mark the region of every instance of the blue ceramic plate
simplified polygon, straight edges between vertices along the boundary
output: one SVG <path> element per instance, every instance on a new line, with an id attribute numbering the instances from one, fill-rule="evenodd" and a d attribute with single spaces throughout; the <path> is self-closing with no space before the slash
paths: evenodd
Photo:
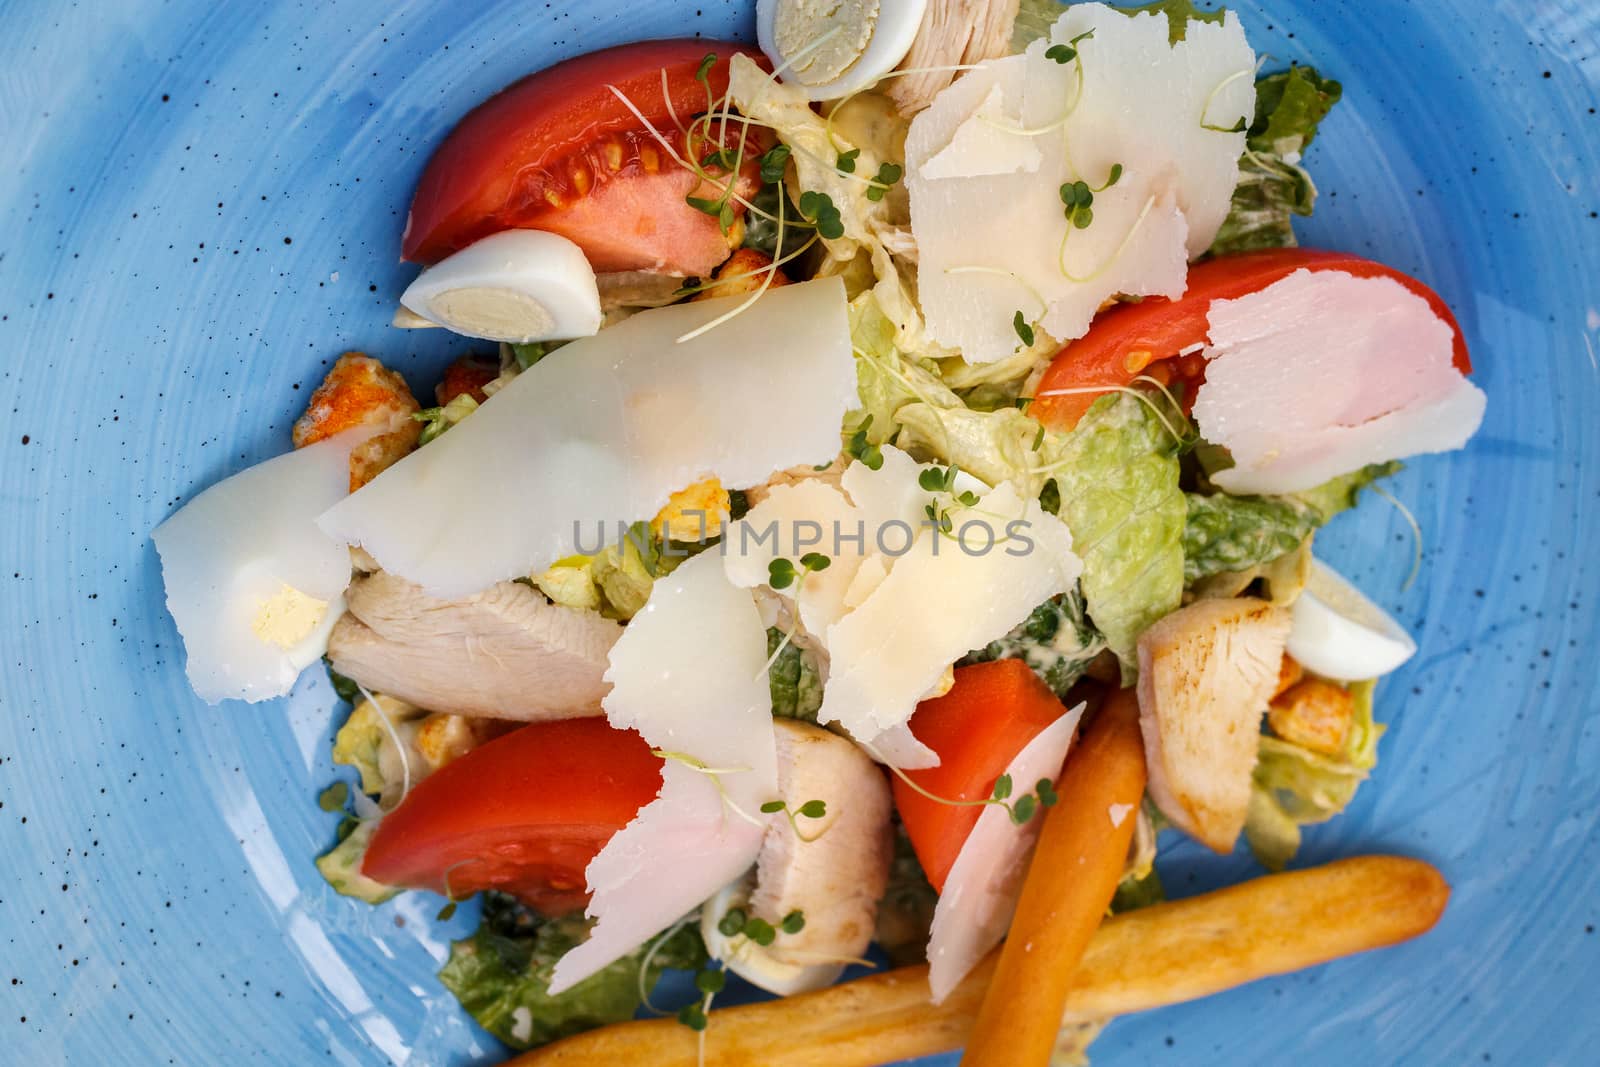
<path id="1" fill-rule="evenodd" d="M 751 35 L 751 0 L 454 4 L 444 0 L 209 3 L 196 0 L 0 1 L 0 379 L 5 395 L 0 485 L 0 1059 L 19 1064 L 490 1063 L 502 1051 L 457 1008 L 432 975 L 470 916 L 434 923 L 435 899 L 415 895 L 375 910 L 333 895 L 311 866 L 335 828 L 314 800 L 330 779 L 331 691 L 315 670 L 280 703 L 207 707 L 189 692 L 148 532 L 178 504 L 217 479 L 287 449 L 290 423 L 332 359 L 351 347 L 379 354 L 423 386 L 466 344 L 439 332 L 397 332 L 385 324 L 410 270 L 397 263 L 398 235 L 412 186 L 428 153 L 463 112 L 515 77 L 571 54 L 653 35 Z M 1347 815 L 1309 834 L 1302 863 L 1379 849 L 1421 855 L 1440 865 L 1456 888 L 1449 912 L 1423 941 L 1114 1024 L 1095 1048 L 1096 1063 L 1344 1063 L 1593 1062 L 1595 988 L 1600 985 L 1600 730 L 1594 662 L 1600 601 L 1600 188 L 1600 6 L 1592 2 L 1249 0 L 1238 5 L 1258 51 L 1320 65 L 1347 89 L 1309 161 L 1325 195 L 1304 235 L 1313 243 L 1369 254 L 1430 280 L 1461 315 L 1491 407 L 1482 432 L 1465 453 L 1415 462 L 1393 486 L 1423 526 L 1424 568 L 1409 589 L 1410 532 L 1376 499 L 1318 539 L 1320 549 L 1416 631 L 1421 653 L 1380 689 L 1381 767 Z M 1163 871 L 1178 894 L 1251 875 L 1253 865 L 1170 843 Z"/>

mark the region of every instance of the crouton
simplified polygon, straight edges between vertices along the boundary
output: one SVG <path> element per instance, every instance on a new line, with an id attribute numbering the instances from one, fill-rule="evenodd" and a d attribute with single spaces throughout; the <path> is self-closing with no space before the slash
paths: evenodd
<path id="1" fill-rule="evenodd" d="M 1291 614 L 1260 599 L 1200 600 L 1160 620 L 1140 637 L 1138 697 L 1149 772 L 1149 793 L 1173 824 L 1220 854 L 1229 853 L 1245 823 L 1263 713 L 1277 685 Z"/>
<path id="2" fill-rule="evenodd" d="M 1352 724 L 1355 708 L 1354 699 L 1346 689 L 1322 679 L 1309 678 L 1290 686 L 1271 702 L 1267 719 L 1270 729 L 1281 739 L 1318 753 L 1335 756 L 1344 752 Z"/>
<path id="3" fill-rule="evenodd" d="M 741 248 L 713 273 L 713 277 L 717 284 L 704 289 L 693 297 L 691 302 L 713 299 L 722 297 L 747 295 L 761 288 L 772 264 L 772 258 L 757 250 L 750 248 Z M 771 270 L 772 278 L 769 288 L 791 284 L 781 269 Z"/>
<path id="4" fill-rule="evenodd" d="M 379 361 L 356 351 L 343 354 L 311 396 L 306 410 L 293 428 L 292 438 L 295 449 L 353 430 L 366 430 L 370 435 L 351 452 L 350 463 L 350 491 L 355 491 L 415 448 L 422 426 L 411 417 L 421 409 L 401 375 L 385 368 Z"/>

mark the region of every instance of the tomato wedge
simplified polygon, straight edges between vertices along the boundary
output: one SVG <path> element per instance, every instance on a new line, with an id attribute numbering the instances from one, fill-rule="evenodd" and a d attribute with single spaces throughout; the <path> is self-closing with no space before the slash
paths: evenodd
<path id="1" fill-rule="evenodd" d="M 1362 278 L 1378 277 L 1391 278 L 1426 300 L 1455 333 L 1454 365 L 1465 374 L 1472 370 L 1464 337 L 1452 312 L 1438 294 L 1418 280 L 1374 261 L 1339 252 L 1294 248 L 1266 250 L 1216 258 L 1190 268 L 1185 295 L 1174 302 L 1157 297 L 1115 307 L 1096 318 L 1088 333 L 1060 350 L 1041 380 L 1029 413 L 1053 429 L 1070 429 L 1103 392 L 1066 393 L 1053 391 L 1120 387 L 1142 373 L 1151 375 L 1166 384 L 1179 379 L 1186 383 L 1186 401 L 1192 404 L 1195 389 L 1204 379 L 1204 360 L 1196 353 L 1207 337 L 1210 302 L 1236 298 L 1262 290 L 1297 270 L 1340 271 Z"/>
<path id="2" fill-rule="evenodd" d="M 379 824 L 366 850 L 361 873 L 384 884 L 430 890 L 459 899 L 489 887 L 505 891 L 545 914 L 559 914 L 582 907 L 587 898 L 585 868 L 607 841 L 657 795 L 661 782 L 661 761 L 637 733 L 615 729 L 599 717 L 530 724 L 475 749 L 421 781 Z"/>
<path id="3" fill-rule="evenodd" d="M 1036 735 L 1067 712 L 1055 695 L 1023 661 L 1012 658 L 956 668 L 954 685 L 946 695 L 922 702 L 910 722 L 913 735 L 940 756 L 940 766 L 905 773 L 918 787 L 944 800 L 973 801 L 989 797 L 999 776 Z M 923 870 L 936 890 L 942 891 L 948 874 L 983 809 L 977 805 L 953 805 L 924 797 L 896 775 L 893 785 L 894 801 Z M 1034 783 L 1014 783 L 1017 794 L 1029 791 Z"/>
<path id="4" fill-rule="evenodd" d="M 640 42 L 576 57 L 522 79 L 471 111 L 450 133 L 427 164 L 416 190 L 402 243 L 403 258 L 429 265 L 495 232 L 519 227 L 559 232 L 581 246 L 598 272 L 653 270 L 682 274 L 707 274 L 730 253 L 729 244 L 716 219 L 686 204 L 686 196 L 719 193 L 697 189 L 701 179 L 678 164 L 612 89 L 623 94 L 682 157 L 686 147 L 680 126 L 707 109 L 707 85 L 718 100 L 727 89 L 729 58 L 734 52 L 756 55 L 742 46 L 723 42 L 684 39 Z M 750 150 L 742 173 L 745 192 L 753 191 L 760 149 Z M 695 77 L 703 58 L 713 52 L 718 58 L 703 83 Z"/>

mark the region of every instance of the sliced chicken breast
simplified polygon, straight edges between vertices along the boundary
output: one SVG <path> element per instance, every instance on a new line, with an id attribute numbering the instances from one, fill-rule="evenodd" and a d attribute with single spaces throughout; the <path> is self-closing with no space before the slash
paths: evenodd
<path id="1" fill-rule="evenodd" d="M 622 626 L 595 613 L 551 605 L 542 594 L 520 583 L 503 582 L 463 599 L 445 601 L 424 594 L 417 585 L 380 571 L 354 580 L 347 594 L 348 611 L 335 626 L 327 652 L 334 669 L 368 688 L 433 710 L 471 716 L 536 721 L 602 714 L 600 701 L 610 687 L 602 681 L 610 649 L 622 633 Z"/>

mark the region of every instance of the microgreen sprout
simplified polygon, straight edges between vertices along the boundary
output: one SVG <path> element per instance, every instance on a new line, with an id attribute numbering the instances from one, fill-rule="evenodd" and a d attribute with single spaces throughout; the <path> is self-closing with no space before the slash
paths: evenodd
<path id="1" fill-rule="evenodd" d="M 1023 346 L 1031 348 L 1035 343 L 1036 338 L 1034 329 L 1027 321 L 1023 313 L 1020 309 L 1015 312 L 1013 327 Z"/>
<path id="2" fill-rule="evenodd" d="M 876 471 L 882 468 L 884 460 L 880 446 L 869 441 L 867 434 L 873 417 L 869 412 L 850 436 L 846 446 L 846 453 L 856 460 L 863 463 L 868 469 Z"/>
<path id="3" fill-rule="evenodd" d="M 802 842 L 810 843 L 820 838 L 826 829 L 814 835 L 807 835 L 800 827 L 798 819 L 802 817 L 813 821 L 823 819 L 827 813 L 826 803 L 820 799 L 812 799 L 804 803 L 797 809 L 791 810 L 783 800 L 774 800 L 764 803 L 759 810 L 764 814 L 784 814 L 788 820 L 794 833 Z"/>
<path id="4" fill-rule="evenodd" d="M 882 200 L 889 188 L 896 184 L 903 175 L 903 167 L 898 164 L 885 162 L 880 165 L 878 172 L 866 192 L 867 199 L 872 202 L 878 202 Z"/>
<path id="5" fill-rule="evenodd" d="M 760 162 L 760 175 L 763 181 L 768 184 L 775 184 L 783 179 L 791 154 L 791 149 L 787 145 L 779 143 L 762 155 Z"/>
<path id="6" fill-rule="evenodd" d="M 815 190 L 806 190 L 801 194 L 798 204 L 799 210 L 803 218 L 814 226 L 818 234 L 827 239 L 838 239 L 844 236 L 844 229 L 839 209 L 834 204 L 829 195 Z"/>
<path id="7" fill-rule="evenodd" d="M 1253 68 L 1235 72 L 1222 80 L 1209 93 L 1201 111 L 1200 118 L 1201 128 L 1208 131 L 1234 134 L 1245 132 L 1248 128 L 1248 119 L 1243 116 L 1233 125 L 1225 127 L 1210 123 L 1207 118 L 1217 97 L 1225 87 L 1237 80 L 1251 76 L 1254 72 Z"/>
<path id="8" fill-rule="evenodd" d="M 769 585 L 776 590 L 782 590 L 804 578 L 806 574 L 826 570 L 831 564 L 831 558 L 818 552 L 810 552 L 801 556 L 798 569 L 795 563 L 785 558 L 779 557 L 769 562 Z"/>
<path id="9" fill-rule="evenodd" d="M 848 174 L 855 172 L 861 149 L 853 148 L 847 151 L 838 154 L 834 165 L 838 171 Z"/>
<path id="10" fill-rule="evenodd" d="M 1094 31 L 1091 29 L 1073 38 L 1065 45 L 1058 44 L 1047 49 L 1045 53 L 1046 57 L 1062 65 L 1071 63 L 1078 59 L 1077 45 L 1084 40 L 1093 37 Z"/>
<path id="11" fill-rule="evenodd" d="M 763 821 L 743 809 L 729 796 L 725 787 L 721 780 L 721 775 L 747 772 L 751 768 L 745 767 L 716 768 L 708 766 L 702 761 L 686 753 L 662 749 L 652 749 L 651 754 L 661 759 L 674 761 L 696 772 L 707 776 L 717 791 L 725 809 L 731 810 L 746 821 L 757 827 L 765 827 Z"/>
<path id="12" fill-rule="evenodd" d="M 1065 228 L 1058 251 L 1058 267 L 1063 277 L 1076 284 L 1086 284 L 1099 278 L 1120 259 L 1147 218 L 1155 203 L 1155 196 L 1148 197 L 1140 212 L 1112 254 L 1098 267 L 1087 275 L 1077 275 L 1068 268 L 1065 257 L 1069 238 L 1075 229 L 1085 228 L 1093 220 L 1092 211 L 1082 223 L 1073 215 L 1074 207 L 1067 206 L 1069 225 Z M 1063 186 L 1063 200 L 1066 200 L 1066 186 Z M 1083 210 L 1088 211 L 1085 203 Z"/>
<path id="13" fill-rule="evenodd" d="M 928 467 L 919 474 L 919 486 L 930 493 L 949 495 L 959 507 L 968 508 L 975 507 L 980 500 L 972 490 L 956 491 L 956 479 L 960 471 L 959 466 L 954 464 L 947 468 Z M 949 512 L 937 498 L 924 507 L 924 513 L 939 532 L 949 535 L 953 532 L 954 525 Z"/>
<path id="14" fill-rule="evenodd" d="M 797 909 L 787 914 L 779 924 L 780 931 L 789 935 L 797 934 L 803 930 L 805 925 L 805 917 L 802 911 Z"/>
<path id="15" fill-rule="evenodd" d="M 1015 800 L 1011 800 L 1014 784 L 1009 774 L 1001 774 L 995 781 L 988 796 L 981 799 L 959 800 L 943 797 L 929 791 L 917 783 L 904 770 L 887 763 L 888 769 L 915 792 L 929 800 L 948 806 L 959 807 L 995 805 L 1004 808 L 1015 825 L 1025 825 L 1041 807 L 1052 807 L 1058 799 L 1053 788 L 1047 780 L 1042 780 L 1036 789 L 1048 787 L 1048 800 L 1044 792 L 1025 794 Z"/>

